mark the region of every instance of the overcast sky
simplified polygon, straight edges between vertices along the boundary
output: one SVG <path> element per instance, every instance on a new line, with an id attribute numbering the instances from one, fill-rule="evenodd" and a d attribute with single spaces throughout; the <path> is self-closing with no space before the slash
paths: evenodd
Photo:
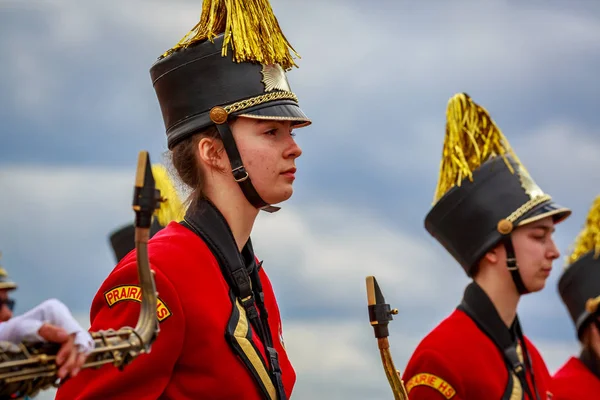
<path id="1" fill-rule="evenodd" d="M 283 30 L 302 58 L 287 78 L 313 124 L 295 136 L 304 152 L 298 163 L 295 195 L 276 215 L 260 215 L 253 234 L 255 248 L 273 282 L 281 308 L 286 344 L 298 375 L 294 399 L 392 399 L 366 312 L 365 275 L 376 275 L 388 301 L 401 310 L 391 327 L 391 344 L 397 368 L 403 369 L 418 341 L 458 304 L 467 281 L 461 268 L 423 229 L 423 220 L 432 203 L 443 142 L 446 101 L 462 90 L 488 109 L 537 183 L 560 203 L 573 209 L 573 216 L 558 227 L 555 238 L 564 255 L 582 225 L 593 198 L 600 193 L 600 80 L 600 3 L 588 1 L 499 1 L 297 1 L 271 0 Z M 15 295 L 20 313 L 51 296 L 63 300 L 85 325 L 92 297 L 115 263 L 108 242 L 108 232 L 134 219 L 130 205 L 137 153 L 149 149 L 153 161 L 161 161 L 166 148 L 164 127 L 148 71 L 157 56 L 173 45 L 198 21 L 202 1 L 127 0 L 0 0 L 0 239 L 1 263 L 21 286 Z M 523 298 L 519 310 L 525 331 L 538 346 L 553 372 L 577 349 L 573 327 L 555 289 L 564 261 L 557 261 L 545 291 Z M 38 399 L 53 398 L 50 391 Z"/>

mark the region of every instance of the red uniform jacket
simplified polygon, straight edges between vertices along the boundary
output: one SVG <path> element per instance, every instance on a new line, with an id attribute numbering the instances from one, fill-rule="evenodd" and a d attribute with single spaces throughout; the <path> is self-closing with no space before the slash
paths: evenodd
<path id="1" fill-rule="evenodd" d="M 590 371 L 582 361 L 577 358 L 572 357 L 553 375 L 553 390 L 554 396 L 553 400 L 594 400 L 600 398 L 600 379 Z"/>
<path id="2" fill-rule="evenodd" d="M 462 400 L 501 400 L 505 394 L 509 380 L 509 372 L 501 352 L 495 344 L 478 326 L 471 317 L 458 308 L 422 340 L 409 361 L 404 373 L 403 378 L 410 400 L 439 400 L 443 399 Z M 537 389 L 541 400 L 551 400 L 550 390 L 551 378 L 544 362 L 534 345 L 525 337 L 525 344 L 531 359 Z M 485 293 L 477 286 L 478 297 Z M 486 304 L 485 299 L 479 298 L 478 304 Z M 531 376 L 528 372 L 527 377 L 532 389 Z M 519 381 L 515 377 L 514 382 L 519 387 Z M 493 306 L 490 300 L 485 296 L 489 305 Z M 518 399 L 530 399 L 519 395 Z M 493 312 L 488 312 L 484 315 L 493 315 Z M 469 290 L 465 291 L 465 299 Z M 496 311 L 495 316 L 500 319 Z"/>
<path id="3" fill-rule="evenodd" d="M 65 382 L 58 390 L 57 400 L 109 399 L 113 400 L 188 399 L 263 399 L 262 394 L 256 381 L 226 340 L 225 333 L 232 311 L 229 287 L 214 256 L 201 238 L 181 224 L 172 222 L 152 238 L 148 244 L 150 263 L 155 273 L 155 280 L 159 298 L 157 313 L 160 331 L 149 353 L 140 356 L 121 371 L 109 364 L 97 370 L 85 369 L 76 377 Z M 140 304 L 134 300 L 139 291 L 134 251 L 122 260 L 104 282 L 94 298 L 91 310 L 91 331 L 135 325 L 140 311 Z M 295 382 L 295 373 L 283 347 L 280 316 L 276 300 L 267 275 L 261 268 L 260 274 L 274 347 L 278 352 L 285 392 L 289 398 Z M 245 344 L 246 349 L 254 346 L 265 361 L 264 347 L 252 329 L 252 341 Z M 260 367 L 261 359 L 255 356 L 252 362 Z M 269 381 L 268 374 L 263 370 L 258 373 Z M 245 320 L 245 311 L 240 309 L 241 315 Z"/>

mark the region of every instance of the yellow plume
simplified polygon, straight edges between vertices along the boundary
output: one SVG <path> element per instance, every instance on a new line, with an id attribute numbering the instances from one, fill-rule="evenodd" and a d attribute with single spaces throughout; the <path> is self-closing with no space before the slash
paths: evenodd
<path id="1" fill-rule="evenodd" d="M 584 227 L 577 237 L 572 247 L 572 252 L 567 259 L 567 266 L 572 264 L 581 257 L 593 250 L 595 251 L 594 257 L 600 257 L 600 196 L 598 196 L 593 203 L 587 217 Z"/>
<path id="2" fill-rule="evenodd" d="M 299 57 L 285 37 L 275 16 L 268 0 L 204 0 L 200 20 L 196 26 L 189 32 L 172 48 L 162 55 L 165 57 L 180 49 L 188 47 L 196 43 L 206 40 L 212 41 L 219 34 L 224 33 L 224 40 L 221 54 L 226 57 L 229 44 L 231 46 L 234 60 L 238 62 L 255 62 L 263 64 L 278 64 L 285 70 L 296 65 L 289 50 Z"/>
<path id="3" fill-rule="evenodd" d="M 503 157 L 509 169 L 514 173 L 513 169 L 504 157 L 508 153 L 522 168 L 521 164 L 506 138 L 492 119 L 486 109 L 476 103 L 465 93 L 460 93 L 455 95 L 449 100 L 446 113 L 446 129 L 438 182 L 434 198 L 434 204 L 454 186 L 460 186 L 462 181 L 467 178 L 472 181 L 473 172 L 492 156 L 499 155 Z"/>
<path id="4" fill-rule="evenodd" d="M 160 207 L 154 214 L 161 226 L 165 226 L 172 221 L 182 221 L 185 214 L 185 209 L 175 187 L 170 179 L 169 174 L 165 167 L 159 164 L 152 165 L 152 171 L 155 181 L 156 189 L 160 190 L 161 197 L 165 200 L 160 203 Z"/>

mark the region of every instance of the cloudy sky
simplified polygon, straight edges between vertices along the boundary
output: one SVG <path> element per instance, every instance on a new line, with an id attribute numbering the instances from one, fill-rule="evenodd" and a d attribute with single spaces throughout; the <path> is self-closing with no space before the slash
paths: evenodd
<path id="1" fill-rule="evenodd" d="M 458 304 L 467 280 L 460 268 L 423 229 L 423 220 L 432 203 L 443 139 L 446 101 L 455 93 L 465 91 L 489 110 L 538 184 L 559 202 L 574 209 L 573 216 L 559 227 L 554 237 L 564 254 L 580 228 L 593 198 L 600 193 L 600 80 L 600 3 L 588 1 L 499 1 L 299 1 L 271 0 L 285 34 L 302 57 L 288 79 L 314 125 L 299 131 L 296 137 L 304 152 L 299 160 L 295 195 L 278 214 L 259 216 L 253 235 L 256 251 L 265 262 L 281 306 L 286 343 L 298 373 L 296 399 L 391 399 L 366 311 L 365 275 L 376 275 L 389 302 L 401 311 L 390 328 L 396 366 L 402 370 L 418 341 Z M 111 230 L 133 219 L 130 203 L 138 150 L 147 149 L 154 161 L 162 161 L 166 146 L 163 123 L 148 72 L 156 57 L 177 42 L 198 20 L 202 1 L 127 0 L 0 0 L 0 247 L 3 265 L 21 286 L 16 295 L 19 313 L 52 296 L 63 300 L 85 325 L 92 297 L 115 263 L 106 238 Z M 557 261 L 545 291 L 523 298 L 519 310 L 525 331 L 539 347 L 553 372 L 578 348 L 571 323 L 555 287 L 563 266 Z M 53 398 L 50 391 L 39 399 Z"/>

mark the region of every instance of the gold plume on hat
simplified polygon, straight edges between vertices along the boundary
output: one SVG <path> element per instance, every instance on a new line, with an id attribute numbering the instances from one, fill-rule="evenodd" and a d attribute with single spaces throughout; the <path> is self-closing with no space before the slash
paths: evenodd
<path id="1" fill-rule="evenodd" d="M 578 235 L 572 247 L 572 252 L 567 258 L 567 266 L 571 265 L 583 256 L 593 250 L 595 251 L 594 257 L 600 257 L 600 196 L 597 196 L 590 209 L 584 226 L 582 230 Z"/>
<path id="2" fill-rule="evenodd" d="M 474 171 L 491 157 L 499 155 L 503 157 L 510 171 L 515 172 L 504 156 L 508 153 L 519 165 L 519 167 L 525 170 L 510 145 L 507 139 L 492 119 L 486 109 L 473 101 L 467 93 L 458 93 L 449 100 L 446 112 L 446 126 L 439 177 L 434 199 L 434 204 L 454 186 L 460 186 L 463 180 L 467 178 L 472 181 Z"/>
<path id="3" fill-rule="evenodd" d="M 172 221 L 182 221 L 186 211 L 174 185 L 169 176 L 168 172 L 164 166 L 160 164 L 156 164 L 152 166 L 152 171 L 155 181 L 155 187 L 160 191 L 161 197 L 165 200 L 160 202 L 160 208 L 156 210 L 154 214 L 161 226 L 165 226 Z"/>
<path id="4" fill-rule="evenodd" d="M 275 16 L 268 0 L 204 0 L 200 20 L 196 26 L 191 30 L 172 48 L 162 55 L 165 57 L 180 49 L 184 49 L 196 43 L 206 40 L 212 41 L 217 35 L 224 34 L 222 56 L 227 56 L 228 46 L 231 46 L 235 62 L 255 62 L 266 65 L 279 64 L 285 71 L 296 65 L 290 52 L 299 57 L 284 35 Z"/>

